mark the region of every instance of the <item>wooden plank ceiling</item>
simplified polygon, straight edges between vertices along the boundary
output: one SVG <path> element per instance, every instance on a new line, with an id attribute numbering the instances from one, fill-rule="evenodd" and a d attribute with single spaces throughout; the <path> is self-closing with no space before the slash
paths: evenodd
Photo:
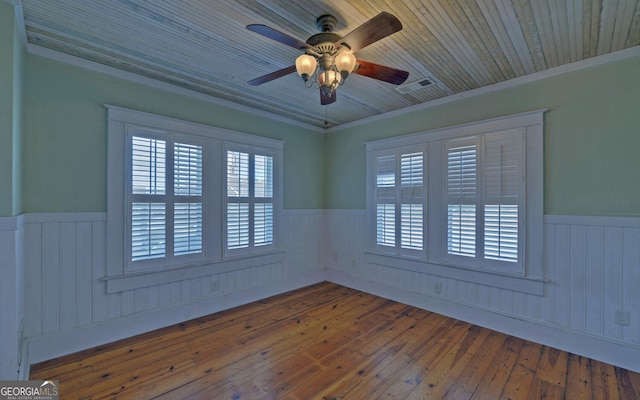
<path id="1" fill-rule="evenodd" d="M 62 52 L 306 123 L 323 127 L 342 124 L 597 56 L 640 45 L 640 0 L 296 0 L 257 1 L 250 0 L 21 0 L 28 43 Z M 304 41 L 318 31 L 314 22 L 319 15 L 332 14 L 339 20 L 335 32 L 343 36 L 382 11 L 390 12 L 400 19 L 404 29 L 357 52 L 357 58 L 409 71 L 408 84 L 428 79 L 434 83 L 405 93 L 396 86 L 353 73 L 338 90 L 337 102 L 327 107 L 320 105 L 317 89 L 307 89 L 295 72 L 260 86 L 249 86 L 246 81 L 293 64 L 300 51 L 244 29 L 247 24 L 258 23 L 267 25 Z"/>

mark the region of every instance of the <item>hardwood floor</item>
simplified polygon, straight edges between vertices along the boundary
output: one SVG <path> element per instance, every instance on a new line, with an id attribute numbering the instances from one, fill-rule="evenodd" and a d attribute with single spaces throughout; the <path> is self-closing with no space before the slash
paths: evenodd
<path id="1" fill-rule="evenodd" d="M 321 283 L 261 301 L 32 366 L 31 379 L 60 380 L 61 399 L 322 399 L 543 399 L 640 399 L 640 374 L 520 339 L 399 303 L 329 283 Z"/>

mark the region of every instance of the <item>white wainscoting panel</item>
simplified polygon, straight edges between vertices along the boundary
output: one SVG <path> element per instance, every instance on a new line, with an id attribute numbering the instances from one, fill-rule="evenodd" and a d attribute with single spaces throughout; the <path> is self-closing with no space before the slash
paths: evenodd
<path id="1" fill-rule="evenodd" d="M 22 275 L 17 267 L 18 259 L 16 238 L 17 226 L 17 217 L 1 217 L 0 222 L 0 355 L 0 380 L 14 380 L 18 378 L 20 365 L 20 352 L 22 347 L 20 326 L 21 326 L 23 308 L 20 303 L 23 294 L 20 288 Z"/>
<path id="2" fill-rule="evenodd" d="M 0 246 L 20 248 L 11 264 L 24 276 L 25 291 L 24 334 L 31 363 L 73 352 L 225 309 L 321 281 L 328 280 L 532 340 L 640 372 L 640 252 L 640 218 L 628 218 L 545 216 L 545 282 L 543 296 L 493 287 L 390 265 L 371 264 L 365 259 L 366 215 L 363 210 L 287 210 L 283 216 L 283 261 L 161 283 L 141 288 L 107 293 L 105 279 L 106 213 L 28 214 L 20 217 L 16 232 L 1 232 Z M 614 310 L 629 311 L 630 325 L 614 323 Z"/>
<path id="3" fill-rule="evenodd" d="M 26 300 L 25 336 L 29 347 L 29 361 L 33 363 L 208 314 L 324 280 L 324 273 L 319 268 L 319 256 L 322 252 L 322 229 L 318 229 L 324 219 L 324 211 L 305 211 L 284 212 L 284 261 L 232 270 L 134 289 L 108 293 L 106 289 L 106 213 L 26 214 L 21 225 L 25 251 L 24 268 L 26 276 Z"/>
<path id="4" fill-rule="evenodd" d="M 327 214 L 327 238 L 330 251 L 323 261 L 329 268 L 328 279 L 338 283 L 370 291 L 378 295 L 412 302 L 418 306 L 460 318 L 469 317 L 473 323 L 503 331 L 505 317 L 515 325 L 520 324 L 525 338 L 640 371 L 640 255 L 640 218 L 579 217 L 545 216 L 545 288 L 542 296 L 488 286 L 402 268 L 397 266 L 372 264 L 364 261 L 366 216 L 363 210 L 329 210 Z M 618 308 L 630 313 L 630 325 L 621 325 L 614 322 L 614 313 Z M 592 345 L 594 339 L 597 344 L 611 344 L 611 354 L 586 346 L 576 349 L 571 342 Z M 518 329 L 506 333 L 518 334 Z M 555 332 L 555 337 L 549 337 L 550 332 Z M 625 359 L 616 359 L 615 353 Z"/>

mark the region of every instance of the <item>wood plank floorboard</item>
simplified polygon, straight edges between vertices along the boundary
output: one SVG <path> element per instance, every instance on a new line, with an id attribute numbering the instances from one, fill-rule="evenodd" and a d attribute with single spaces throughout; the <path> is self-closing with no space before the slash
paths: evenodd
<path id="1" fill-rule="evenodd" d="M 544 399 L 640 399 L 640 374 L 597 361 L 524 340 L 396 302 L 330 283 L 324 282 L 211 315 L 37 364 L 31 367 L 30 379 L 59 380 L 62 399 L 300 399 L 338 400 L 383 399 Z"/>

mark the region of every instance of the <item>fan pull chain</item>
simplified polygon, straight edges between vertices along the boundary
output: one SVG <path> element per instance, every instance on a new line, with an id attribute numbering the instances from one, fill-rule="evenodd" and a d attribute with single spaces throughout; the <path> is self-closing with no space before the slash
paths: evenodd
<path id="1" fill-rule="evenodd" d="M 329 122 L 328 121 L 328 106 L 329 105 L 325 104 L 325 118 L 324 125 L 327 126 L 328 126 Z"/>

